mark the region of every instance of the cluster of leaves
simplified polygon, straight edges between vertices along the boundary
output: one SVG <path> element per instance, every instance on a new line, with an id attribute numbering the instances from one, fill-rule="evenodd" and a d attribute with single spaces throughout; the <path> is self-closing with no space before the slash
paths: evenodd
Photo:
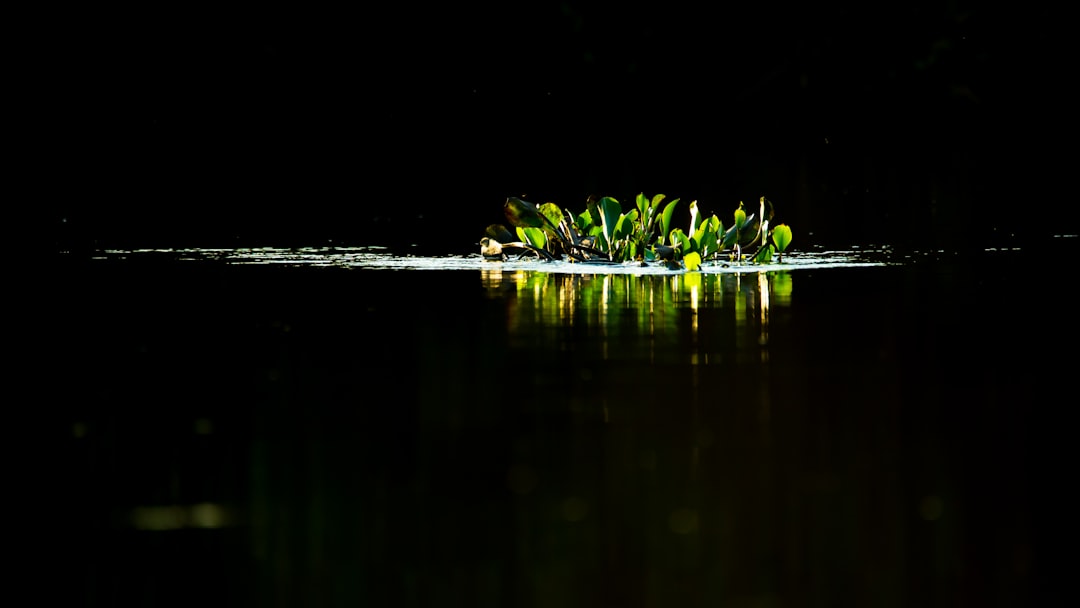
<path id="1" fill-rule="evenodd" d="M 620 202 L 610 197 L 590 198 L 584 211 L 574 215 L 549 202 L 537 206 L 519 198 L 509 197 L 504 204 L 504 215 L 516 232 L 517 239 L 501 224 L 489 225 L 481 242 L 481 252 L 487 258 L 504 259 L 507 251 L 522 250 L 550 259 L 566 257 L 573 261 L 620 263 L 633 261 L 665 263 L 669 266 L 693 270 L 706 261 L 725 258 L 735 261 L 770 262 L 776 255 L 780 261 L 792 238 L 791 229 L 785 224 L 769 226 L 774 214 L 772 203 L 762 196 L 758 213 L 748 215 L 741 201 L 733 216 L 733 222 L 727 228 L 715 214 L 705 217 L 695 200 L 689 204 L 690 220 L 686 230 L 673 224 L 673 217 L 681 199 L 665 201 L 665 195 L 659 194 L 649 198 L 639 193 L 633 206 L 624 212 Z M 747 257 L 742 251 L 755 245 L 758 249 Z"/>

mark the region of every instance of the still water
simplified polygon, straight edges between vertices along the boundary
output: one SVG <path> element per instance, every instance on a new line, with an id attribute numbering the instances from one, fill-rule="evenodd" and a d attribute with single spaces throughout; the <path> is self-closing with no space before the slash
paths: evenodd
<path id="1" fill-rule="evenodd" d="M 64 264 L 50 288 L 56 380 L 44 390 L 57 409 L 53 430 L 63 446 L 55 479 L 65 504 L 62 570 L 77 606 L 627 606 L 1055 606 L 1065 570 L 1056 552 L 1067 547 L 1065 428 L 1060 419 L 1072 399 L 1074 311 L 1058 273 L 1018 252 L 982 252 L 976 256 L 839 252 L 805 254 L 771 267 L 712 267 L 697 273 L 392 256 L 379 250 L 110 252 Z"/>

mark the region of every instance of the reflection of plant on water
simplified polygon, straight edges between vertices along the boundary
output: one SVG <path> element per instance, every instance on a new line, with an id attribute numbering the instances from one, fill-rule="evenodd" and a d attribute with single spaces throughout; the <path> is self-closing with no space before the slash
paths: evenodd
<path id="1" fill-rule="evenodd" d="M 527 333 L 529 329 L 575 328 L 575 335 L 602 342 L 605 360 L 608 354 L 609 339 L 648 339 L 654 343 L 688 346 L 695 363 L 701 354 L 707 360 L 709 349 L 700 352 L 697 347 L 715 345 L 720 350 L 729 350 L 732 345 L 739 351 L 760 350 L 762 359 L 766 361 L 771 307 L 789 307 L 792 293 L 792 274 L 786 271 L 714 274 L 693 272 L 663 275 L 599 274 L 570 274 L 527 271 L 507 271 L 495 268 L 481 271 L 482 284 L 493 297 L 506 299 L 510 334 Z"/>

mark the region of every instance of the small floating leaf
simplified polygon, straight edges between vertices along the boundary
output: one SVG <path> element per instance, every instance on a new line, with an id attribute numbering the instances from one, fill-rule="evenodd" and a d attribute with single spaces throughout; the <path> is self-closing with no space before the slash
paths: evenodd
<path id="1" fill-rule="evenodd" d="M 697 270 L 701 263 L 701 256 L 696 252 L 692 252 L 683 256 L 683 261 L 685 265 L 687 270 L 692 271 Z"/>

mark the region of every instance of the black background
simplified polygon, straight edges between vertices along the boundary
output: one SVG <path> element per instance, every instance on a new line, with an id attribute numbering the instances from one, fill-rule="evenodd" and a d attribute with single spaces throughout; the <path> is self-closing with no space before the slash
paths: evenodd
<path id="1" fill-rule="evenodd" d="M 803 246 L 860 243 L 953 247 L 1016 244 L 1074 230 L 1077 216 L 1063 189 L 1072 130 L 1063 16 L 1052 8 L 955 2 L 739 4 L 585 2 L 571 1 L 493 5 L 454 3 L 333 9 L 275 3 L 201 10 L 186 5 L 49 15 L 46 37 L 28 52 L 52 59 L 50 69 L 37 71 L 46 116 L 31 155 L 45 169 L 33 196 L 45 199 L 60 250 L 153 246 L 239 246 L 419 243 L 447 252 L 472 251 L 484 225 L 502 220 L 501 203 L 508 194 L 579 210 L 590 193 L 631 201 L 638 192 L 693 200 L 725 221 L 738 203 L 768 196 Z"/>

